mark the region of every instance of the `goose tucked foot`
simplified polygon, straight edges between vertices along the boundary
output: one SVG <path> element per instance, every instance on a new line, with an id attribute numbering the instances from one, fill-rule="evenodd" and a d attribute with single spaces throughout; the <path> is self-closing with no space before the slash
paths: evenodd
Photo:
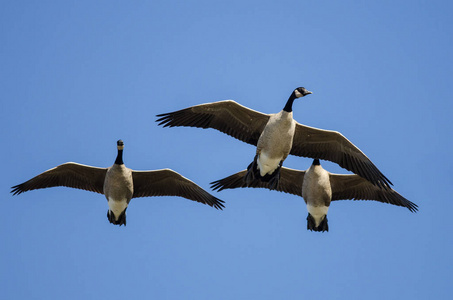
<path id="1" fill-rule="evenodd" d="M 107 215 L 107 217 L 110 223 L 121 226 L 122 225 L 126 226 L 126 208 L 120 215 L 116 221 L 116 219 L 113 212 L 110 210 L 108 210 Z"/>
<path id="2" fill-rule="evenodd" d="M 258 179 L 263 182 L 268 182 L 269 184 L 268 188 L 272 190 L 276 190 L 278 188 L 278 184 L 280 179 L 280 171 L 283 161 L 280 161 L 280 162 L 277 168 L 270 174 L 266 174 L 262 177 L 258 168 L 258 162 L 257 164 L 258 155 L 256 155 L 253 161 L 247 168 L 247 172 L 245 176 L 244 175 L 244 180 L 248 188 L 249 187 L 250 187 L 252 182 Z"/>
<path id="3" fill-rule="evenodd" d="M 277 169 L 271 174 L 270 175 L 266 174 L 263 178 L 264 181 L 268 181 L 264 179 L 268 176 L 269 176 L 269 180 L 268 178 L 269 184 L 269 189 L 273 190 L 277 190 L 279 184 L 280 178 L 281 173 L 280 172 L 283 161 L 281 161 Z"/>
<path id="4" fill-rule="evenodd" d="M 328 223 L 327 216 L 325 216 L 318 226 L 316 226 L 316 222 L 312 215 L 309 213 L 308 212 L 307 221 L 307 230 L 315 231 L 318 232 L 322 232 L 327 231 L 328 233 Z"/>
<path id="5" fill-rule="evenodd" d="M 268 184 L 268 188 L 271 190 L 277 190 L 279 185 L 280 176 L 280 172 L 282 165 L 283 161 L 280 161 L 280 162 L 277 168 L 270 174 L 266 174 L 263 176 L 262 177 L 259 170 L 258 169 L 256 174 L 255 172 L 255 176 L 261 180 L 263 182 L 267 182 Z"/>
<path id="6" fill-rule="evenodd" d="M 260 177 L 259 171 L 257 168 L 257 163 L 258 155 L 255 155 L 254 160 L 249 165 L 247 168 L 247 172 L 244 178 L 245 184 L 246 182 L 247 187 L 250 187 L 250 184 L 254 181 L 256 177 Z"/>
<path id="7" fill-rule="evenodd" d="M 280 168 L 275 171 L 276 174 L 269 180 L 269 189 L 272 190 L 277 190 L 280 178 L 280 171 L 279 173 Z"/>

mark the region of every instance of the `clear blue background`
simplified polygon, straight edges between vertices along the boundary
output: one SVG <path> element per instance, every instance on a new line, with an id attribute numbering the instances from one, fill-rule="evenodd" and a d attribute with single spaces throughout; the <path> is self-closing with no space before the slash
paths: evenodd
<path id="1" fill-rule="evenodd" d="M 0 94 L 2 218 L 0 252 L 0 299 L 445 299 L 452 295 L 452 240 L 453 180 L 452 139 L 453 33 L 451 1 L 165 1 L 4 1 L 0 13 Z M 376 202 L 339 201 L 332 204 L 329 211 L 330 232 L 324 234 L 306 231 L 306 206 L 300 197 L 265 190 L 245 189 L 215 193 L 227 203 L 224 212 L 178 197 L 135 198 L 129 207 L 127 227 L 112 226 L 106 218 L 107 202 L 103 195 L 63 187 L 32 191 L 13 198 L 9 188 L 67 160 L 102 167 L 112 166 L 116 153 L 116 141 L 121 138 L 125 143 L 125 166 L 139 170 L 172 168 L 209 190 L 209 183 L 244 169 L 253 159 L 255 148 L 214 130 L 157 127 L 155 115 L 202 103 L 230 99 L 267 114 L 280 111 L 294 87 L 303 86 L 315 93 L 294 103 L 294 118 L 305 125 L 340 131 L 367 154 L 402 195 L 419 205 L 420 211 L 414 215 L 406 209 Z M 283 165 L 304 170 L 312 163 L 309 158 L 289 157 Z M 327 170 L 338 173 L 348 172 L 333 164 L 321 162 Z"/>

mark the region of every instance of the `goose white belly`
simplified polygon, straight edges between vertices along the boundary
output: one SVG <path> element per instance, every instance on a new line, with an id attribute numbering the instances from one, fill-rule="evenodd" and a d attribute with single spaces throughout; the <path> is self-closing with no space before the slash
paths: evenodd
<path id="1" fill-rule="evenodd" d="M 115 220 L 118 220 L 118 218 L 123 211 L 127 208 L 128 204 L 126 199 L 114 200 L 116 199 L 110 198 L 108 200 L 108 204 L 110 211 L 114 212 Z"/>
<path id="2" fill-rule="evenodd" d="M 315 206 L 308 204 L 307 205 L 307 209 L 311 216 L 314 218 L 316 227 L 317 226 L 319 226 L 321 222 L 327 214 L 329 207 L 327 206 Z"/>
<path id="3" fill-rule="evenodd" d="M 265 174 L 272 174 L 279 165 L 281 160 L 283 160 L 283 157 L 281 157 L 273 158 L 267 155 L 266 152 L 261 152 L 257 160 L 258 168 L 260 170 L 260 174 L 261 176 L 265 176 Z"/>

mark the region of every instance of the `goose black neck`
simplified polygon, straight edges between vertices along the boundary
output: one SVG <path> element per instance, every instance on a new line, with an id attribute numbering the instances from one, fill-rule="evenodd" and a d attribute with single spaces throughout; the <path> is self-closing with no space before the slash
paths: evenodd
<path id="1" fill-rule="evenodd" d="M 313 165 L 320 165 L 320 163 L 319 159 L 314 159 L 312 166 Z"/>
<path id="2" fill-rule="evenodd" d="M 123 150 L 118 150 L 118 152 L 115 162 L 115 164 L 120 165 L 124 164 L 123 161 Z"/>
<path id="3" fill-rule="evenodd" d="M 290 112 L 292 112 L 292 107 L 293 103 L 296 98 L 294 91 L 289 98 L 284 108 L 282 109 L 285 111 L 289 113 Z"/>

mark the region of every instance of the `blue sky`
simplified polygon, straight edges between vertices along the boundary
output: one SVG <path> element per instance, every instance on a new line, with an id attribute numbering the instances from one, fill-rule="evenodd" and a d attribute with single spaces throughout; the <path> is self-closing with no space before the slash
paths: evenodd
<path id="1" fill-rule="evenodd" d="M 105 299 L 109 298 L 200 299 L 405 299 L 445 298 L 453 292 L 451 276 L 453 247 L 451 213 L 453 209 L 452 111 L 453 28 L 451 20 L 453 5 L 450 1 L 172 1 L 16 1 L 3 3 L 0 13 L 0 87 L 3 171 L 0 175 L 3 195 L 0 258 L 0 288 L 3 299 Z M 224 212 L 177 197 L 133 198 L 128 210 L 128 227 L 111 226 L 106 217 L 107 200 L 101 195 L 63 187 L 32 191 L 13 198 L 9 188 L 67 160 L 106 168 L 114 163 L 117 139 L 125 140 L 124 164 L 138 170 L 171 168 L 209 190 L 209 183 L 244 169 L 253 159 L 255 148 L 216 131 L 191 128 L 158 128 L 155 115 L 202 103 L 231 99 L 260 112 L 271 113 L 280 111 L 293 88 L 303 85 L 314 93 L 294 103 L 294 119 L 309 126 L 340 131 L 367 154 L 403 196 L 419 205 L 420 212 L 413 214 L 406 209 L 376 202 L 340 201 L 332 204 L 328 213 L 330 232 L 322 234 L 306 231 L 306 208 L 302 198 L 266 190 L 244 189 L 214 193 L 227 203 Z M 305 171 L 311 163 L 309 158 L 289 157 L 283 165 Z M 327 170 L 337 173 L 348 173 L 333 163 L 321 162 Z"/>

